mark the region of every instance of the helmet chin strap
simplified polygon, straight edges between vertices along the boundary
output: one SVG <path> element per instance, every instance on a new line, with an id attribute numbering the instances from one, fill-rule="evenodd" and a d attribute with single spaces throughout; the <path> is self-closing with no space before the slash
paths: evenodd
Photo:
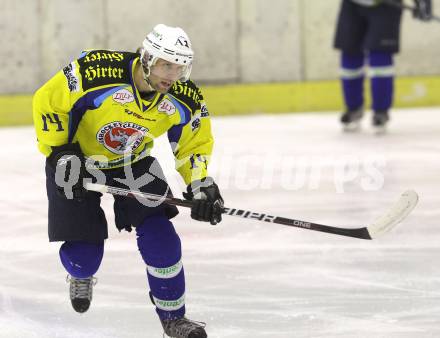
<path id="1" fill-rule="evenodd" d="M 151 91 L 156 91 L 153 87 L 153 86 L 149 78 L 145 73 L 144 71 L 143 74 L 143 78 Z"/>

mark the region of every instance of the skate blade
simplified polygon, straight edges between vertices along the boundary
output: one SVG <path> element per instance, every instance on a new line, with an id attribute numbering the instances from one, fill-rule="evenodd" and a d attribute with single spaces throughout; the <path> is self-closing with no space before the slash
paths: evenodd
<path id="1" fill-rule="evenodd" d="M 383 126 L 377 126 L 373 127 L 374 129 L 374 134 L 377 135 L 383 135 L 387 133 L 387 130 L 385 125 Z"/>
<path id="2" fill-rule="evenodd" d="M 361 129 L 360 122 L 358 121 L 354 121 L 356 122 L 352 122 L 345 124 L 343 124 L 343 131 L 346 132 L 357 132 Z"/>

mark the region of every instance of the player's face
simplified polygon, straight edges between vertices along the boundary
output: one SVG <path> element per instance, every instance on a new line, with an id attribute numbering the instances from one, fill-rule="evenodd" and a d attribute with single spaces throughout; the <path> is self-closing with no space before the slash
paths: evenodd
<path id="1" fill-rule="evenodd" d="M 180 65 L 172 63 L 162 59 L 158 59 L 156 63 L 152 66 L 150 70 L 150 74 L 149 78 L 154 89 L 161 93 L 167 93 L 175 81 L 176 81 L 183 77 L 187 70 L 187 66 Z"/>

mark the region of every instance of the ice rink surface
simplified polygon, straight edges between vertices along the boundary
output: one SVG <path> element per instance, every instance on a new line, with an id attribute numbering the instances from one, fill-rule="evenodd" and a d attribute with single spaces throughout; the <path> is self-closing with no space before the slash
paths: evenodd
<path id="1" fill-rule="evenodd" d="M 219 183 L 227 206 L 337 226 L 356 227 L 366 225 L 380 215 L 409 187 L 420 194 L 419 204 L 406 220 L 390 233 L 374 241 L 366 241 L 227 216 L 216 228 L 191 220 L 186 209 L 173 221 L 182 239 L 187 286 L 187 316 L 206 322 L 209 338 L 379 338 L 440 337 L 440 109 L 394 110 L 388 135 L 376 136 L 371 131 L 369 116 L 365 118 L 363 131 L 356 134 L 341 133 L 337 114 L 306 114 L 213 118 L 216 147 L 210 171 Z M 145 266 L 137 250 L 134 233 L 118 233 L 113 227 L 112 198 L 106 195 L 102 201 L 111 227 L 104 259 L 98 274 L 91 309 L 82 316 L 74 312 L 70 304 L 64 270 L 58 260 L 58 243 L 47 243 L 46 201 L 43 171 L 44 157 L 36 150 L 34 130 L 30 127 L 0 129 L 0 142 L 6 146 L 0 171 L 1 183 L 0 208 L 0 337 L 121 338 L 162 338 L 161 326 L 147 296 Z M 177 196 L 184 187 L 175 171 L 170 147 L 162 140 L 155 151 Z"/>

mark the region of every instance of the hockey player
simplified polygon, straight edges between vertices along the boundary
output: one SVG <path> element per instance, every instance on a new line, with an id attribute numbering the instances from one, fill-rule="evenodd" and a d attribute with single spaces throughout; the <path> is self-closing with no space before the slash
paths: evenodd
<path id="1" fill-rule="evenodd" d="M 49 207 L 48 224 L 49 241 L 63 241 L 59 251 L 60 260 L 70 276 L 70 298 L 74 310 L 81 313 L 87 311 L 90 305 L 96 273 L 103 257 L 104 241 L 108 236 L 107 223 L 100 202 L 101 194 L 85 190 L 83 184 L 85 180 L 106 182 L 114 186 L 134 189 L 163 196 L 172 195 L 158 163 L 150 154 L 154 139 L 166 132 L 176 159 L 176 168 L 188 186 L 184 197 L 193 200 L 191 215 L 195 220 L 220 223 L 223 201 L 218 187 L 208 175 L 207 165 L 213 146 L 209 115 L 201 90 L 189 79 L 193 60 L 193 51 L 187 34 L 180 28 L 158 24 L 142 43 L 141 53 L 106 50 L 91 50 L 83 52 L 78 59 L 66 66 L 36 92 L 33 101 L 33 115 L 39 149 L 46 157 L 46 184 Z M 151 201 L 128 199 L 117 195 L 114 199 L 115 224 L 119 231 L 135 228 L 138 248 L 145 263 L 151 298 L 166 334 L 171 337 L 186 338 L 207 338 L 203 324 L 185 318 L 185 279 L 181 256 L 180 239 L 170 220 L 178 213 L 176 207 Z"/>
<path id="2" fill-rule="evenodd" d="M 364 63 L 367 59 L 369 67 L 369 74 L 371 82 L 372 105 L 373 115 L 372 124 L 378 134 L 385 131 L 385 127 L 389 118 L 389 110 L 392 104 L 394 75 L 393 62 L 393 55 L 399 51 L 399 42 L 401 15 L 402 10 L 397 6 L 402 0 L 342 0 L 337 26 L 334 47 L 341 50 L 341 78 L 346 110 L 341 117 L 341 121 L 346 131 L 353 131 L 358 129 L 360 120 L 363 116 L 364 104 L 363 90 L 364 76 Z M 431 0 L 415 0 L 414 16 L 422 20 L 430 20 L 432 13 Z M 394 1 L 394 7 L 389 3 Z"/>

